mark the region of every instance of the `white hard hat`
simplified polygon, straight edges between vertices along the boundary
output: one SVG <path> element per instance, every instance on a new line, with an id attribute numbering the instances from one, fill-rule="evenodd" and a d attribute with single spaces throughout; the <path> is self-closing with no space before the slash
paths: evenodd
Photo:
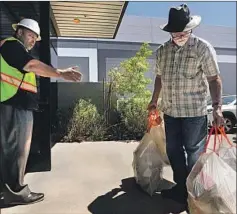
<path id="1" fill-rule="evenodd" d="M 24 18 L 26 19 L 22 19 L 19 23 L 15 24 L 12 24 L 13 29 L 16 31 L 17 27 L 20 26 L 24 27 L 32 31 L 38 35 L 37 41 L 40 41 L 41 40 L 40 33 L 40 29 L 37 21 L 36 21 L 32 19 Z"/>

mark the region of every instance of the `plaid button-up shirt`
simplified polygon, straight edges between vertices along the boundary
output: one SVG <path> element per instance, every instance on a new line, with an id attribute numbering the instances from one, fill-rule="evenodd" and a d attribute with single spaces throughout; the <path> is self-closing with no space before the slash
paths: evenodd
<path id="1" fill-rule="evenodd" d="M 184 46 L 180 47 L 177 46 L 170 40 L 158 47 L 156 54 L 157 54 L 156 63 L 156 71 L 157 75 L 161 75 L 162 89 L 161 95 L 162 99 L 161 104 L 161 110 L 166 114 L 173 117 L 193 117 L 207 115 L 207 98 L 209 87 L 206 76 L 214 76 L 219 74 L 219 69 L 215 49 L 206 41 L 197 37 L 192 34 L 187 42 Z"/>

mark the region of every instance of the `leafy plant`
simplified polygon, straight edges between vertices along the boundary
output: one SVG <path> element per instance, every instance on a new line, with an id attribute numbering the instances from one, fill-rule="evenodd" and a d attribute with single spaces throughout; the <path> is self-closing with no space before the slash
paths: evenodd
<path id="1" fill-rule="evenodd" d="M 144 43 L 134 57 L 132 57 L 122 62 L 118 68 L 114 68 L 110 71 L 108 75 L 110 80 L 109 86 L 110 94 L 114 93 L 118 97 L 117 104 L 117 110 L 118 114 L 119 122 L 113 126 L 113 133 L 119 134 L 119 138 L 126 139 L 140 139 L 143 135 L 146 128 L 147 110 L 147 106 L 150 100 L 151 96 L 151 91 L 146 88 L 151 82 L 150 78 L 145 77 L 145 73 L 149 71 L 149 66 L 148 57 L 151 57 L 152 51 L 147 43 Z"/>
<path id="2" fill-rule="evenodd" d="M 69 141 L 75 141 L 79 142 L 87 140 L 97 141 L 98 140 L 103 140 L 106 130 L 105 124 L 103 118 L 98 112 L 96 106 L 92 104 L 90 100 L 88 101 L 81 99 L 76 104 L 73 110 L 73 112 L 72 116 L 68 130 L 67 139 Z"/>
<path id="3" fill-rule="evenodd" d="M 147 89 L 147 85 L 151 83 L 151 79 L 146 77 L 145 76 L 144 74 L 148 71 L 149 67 L 148 57 L 152 55 L 152 51 L 147 43 L 144 43 L 136 54 L 135 56 L 121 62 L 120 67 L 111 69 L 111 70 L 108 75 L 110 80 L 110 83 L 112 83 L 112 87 L 113 91 L 117 96 L 122 97 L 130 98 L 135 97 L 133 98 L 140 97 L 149 97 L 151 96 L 151 92 Z"/>
<path id="4" fill-rule="evenodd" d="M 121 115 L 121 119 L 124 124 L 126 128 L 125 134 L 130 138 L 128 139 L 138 140 L 143 136 L 147 126 L 147 106 L 150 100 L 146 98 L 134 98 L 126 100 L 120 102 L 119 106 L 118 104 L 118 109 Z"/>
<path id="5" fill-rule="evenodd" d="M 68 118 L 69 114 L 60 114 L 59 120 L 60 118 L 59 126 L 61 130 L 61 135 L 65 134 L 64 141 L 76 141 L 78 142 L 90 140 L 140 140 L 146 130 L 147 114 L 147 106 L 151 97 L 151 91 L 146 88 L 151 82 L 150 78 L 145 77 L 145 73 L 149 71 L 149 64 L 148 59 L 151 55 L 152 51 L 147 43 L 144 43 L 136 54 L 132 57 L 121 62 L 120 66 L 115 68 L 111 69 L 108 75 L 109 77 L 108 87 L 107 106 L 103 116 L 99 114 L 95 106 L 89 101 L 83 100 L 79 100 L 71 111 L 70 122 Z"/>

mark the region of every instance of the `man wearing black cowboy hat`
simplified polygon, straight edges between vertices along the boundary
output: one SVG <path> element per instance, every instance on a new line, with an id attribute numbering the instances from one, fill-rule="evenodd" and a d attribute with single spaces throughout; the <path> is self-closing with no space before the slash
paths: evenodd
<path id="1" fill-rule="evenodd" d="M 212 100 L 214 121 L 218 127 L 223 123 L 223 116 L 221 110 L 221 104 L 222 84 L 215 50 L 208 42 L 192 34 L 192 30 L 200 24 L 201 20 L 201 16 L 190 16 L 189 8 L 185 3 L 177 7 L 172 7 L 169 12 L 169 17 L 168 24 L 161 26 L 161 29 L 170 33 L 171 39 L 163 44 L 157 49 L 156 70 L 157 74 L 152 99 L 148 107 L 149 110 L 157 107 L 157 101 L 162 87 L 162 98 L 161 109 L 164 113 L 166 136 L 167 153 L 170 161 L 173 172 L 173 178 L 176 184 L 172 189 L 161 191 L 163 197 L 172 199 L 187 205 L 187 197 L 186 180 L 189 173 L 196 162 L 199 156 L 204 150 L 204 146 L 207 136 L 207 96 L 209 87 Z M 186 160 L 185 151 L 187 155 Z"/>

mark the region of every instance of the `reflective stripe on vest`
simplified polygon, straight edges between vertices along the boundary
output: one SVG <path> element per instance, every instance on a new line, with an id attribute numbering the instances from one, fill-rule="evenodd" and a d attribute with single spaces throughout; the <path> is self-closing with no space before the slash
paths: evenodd
<path id="1" fill-rule="evenodd" d="M 37 88 L 33 85 L 29 83 L 22 81 L 14 77 L 1 73 L 1 74 L 0 78 L 2 82 L 5 82 L 9 84 L 18 88 L 20 85 L 20 88 L 23 90 L 25 90 L 29 91 L 33 93 L 37 93 Z"/>
<path id="2" fill-rule="evenodd" d="M 1 52 L 0 55 L 0 88 L 1 92 L 0 97 L 0 102 L 6 101 L 12 97 L 17 93 L 19 87 L 22 90 L 28 91 L 32 93 L 37 93 L 36 78 L 34 73 L 32 72 L 27 72 L 26 74 L 22 74 L 19 70 L 9 65 L 4 59 L 1 55 Z M 10 41 L 17 40 L 16 38 L 12 37 L 4 40 L 0 42 L 0 48 L 4 43 L 5 42 Z"/>

